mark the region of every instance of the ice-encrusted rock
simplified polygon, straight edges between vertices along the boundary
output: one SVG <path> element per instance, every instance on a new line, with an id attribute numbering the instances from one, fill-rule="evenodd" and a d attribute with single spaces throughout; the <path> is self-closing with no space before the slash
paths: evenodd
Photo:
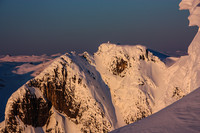
<path id="1" fill-rule="evenodd" d="M 171 103 L 177 100 L 175 99 L 179 97 L 181 97 L 180 98 L 194 90 L 199 87 L 200 87 L 200 81 L 199 83 L 200 75 L 200 64 L 199 66 L 200 58 L 199 54 L 200 52 L 200 31 L 199 29 L 196 35 L 191 43 L 188 48 L 188 55 L 183 56 L 178 59 L 174 64 L 167 69 L 166 77 L 165 82 L 164 84 L 166 89 L 164 89 L 166 92 L 163 96 L 160 101 L 164 101 L 166 103 L 161 105 L 166 105 L 167 103 Z M 199 18 L 200 20 L 200 1 L 198 0 L 182 0 L 180 4 L 179 3 L 180 9 L 188 9 L 190 12 L 190 16 L 188 17 L 190 22 L 190 26 L 194 26 L 195 25 L 199 27 L 200 23 Z M 181 94 L 174 96 L 175 92 L 179 92 Z M 172 96 L 175 98 L 171 99 L 168 98 Z"/>
<path id="2" fill-rule="evenodd" d="M 185 77 L 188 78 L 194 79 L 194 84 L 190 88 L 195 87 L 197 82 L 197 77 L 190 77 L 195 72 L 190 69 L 189 64 L 186 68 L 183 63 L 188 64 L 188 57 L 181 57 L 175 64 L 168 68 L 165 65 L 159 58 L 155 56 L 143 46 L 140 45 L 132 46 L 127 45 L 123 46 L 109 43 L 100 44 L 98 51 L 92 56 L 86 52 L 78 55 L 74 52 L 65 54 L 57 58 L 42 72 L 37 76 L 29 81 L 13 94 L 8 101 L 5 113 L 5 125 L 2 131 L 15 132 L 90 132 L 108 132 L 127 124 L 129 124 L 146 117 L 188 94 L 188 86 L 185 87 L 181 78 L 185 76 L 183 74 L 190 73 L 190 76 Z M 187 83 L 192 81 L 187 79 Z M 199 69 L 197 64 L 196 69 Z"/>
<path id="3" fill-rule="evenodd" d="M 176 73 L 182 74 L 180 77 L 184 78 L 184 81 L 182 78 L 183 84 L 184 86 L 180 88 L 186 88 L 186 86 L 189 90 L 187 91 L 190 91 L 198 87 L 199 87 L 200 83 L 197 81 L 199 78 L 200 73 L 199 72 L 199 66 L 200 56 L 199 57 L 200 49 L 200 30 L 198 30 L 197 34 L 196 35 L 190 45 L 189 44 L 188 53 L 190 55 L 181 58 L 179 59 L 172 69 L 174 69 L 178 68 Z M 188 18 L 190 22 L 190 26 L 198 26 L 198 29 L 200 25 L 200 1 L 198 0 L 182 0 L 179 6 L 180 6 L 180 9 L 187 9 L 190 11 L 190 15 Z"/>
<path id="4" fill-rule="evenodd" d="M 36 127 L 41 127 L 41 130 L 45 132 L 60 131 L 65 132 L 69 131 L 76 132 L 70 129 L 66 129 L 66 123 L 71 123 L 80 132 L 107 132 L 117 128 L 148 116 L 152 114 L 152 109 L 154 105 L 154 95 L 152 92 L 156 86 L 154 82 L 151 78 L 151 69 L 145 70 L 149 67 L 155 65 L 160 69 L 166 68 L 163 63 L 143 46 L 139 45 L 135 46 L 120 46 L 113 44 L 102 44 L 97 52 L 92 56 L 86 52 L 78 55 L 73 52 L 69 54 L 65 54 L 54 60 L 52 64 L 47 67 L 44 71 L 34 78 L 29 81 L 11 96 L 6 107 L 5 127 L 9 126 L 8 120 L 11 118 L 17 118 L 19 124 L 12 130 L 29 131 L 36 131 Z M 26 118 L 19 116 L 20 112 L 14 108 L 15 103 L 19 109 L 22 102 L 25 96 L 27 106 L 23 106 L 24 109 L 30 111 L 30 109 L 40 106 L 41 98 L 47 103 L 48 111 L 47 109 L 43 111 L 39 108 L 39 112 L 41 111 L 48 116 L 43 119 L 45 121 L 41 124 L 26 122 Z M 34 120 L 38 120 L 38 111 L 32 110 L 33 115 L 30 121 Z M 39 102 L 37 99 L 30 101 L 31 97 L 39 97 Z M 30 92 L 30 97 L 26 97 L 27 92 Z M 15 110 L 15 114 L 9 113 Z M 32 106 L 33 103 L 37 105 Z M 6 131 L 9 128 L 5 128 Z"/>
<path id="5" fill-rule="evenodd" d="M 188 49 L 188 55 L 182 57 L 176 61 L 176 63 L 167 69 L 169 71 L 166 77 L 166 83 L 171 84 L 167 86 L 165 98 L 163 101 L 167 103 L 173 103 L 168 100 L 175 100 L 169 98 L 171 97 L 179 99 L 183 97 L 184 98 L 174 104 L 171 105 L 165 109 L 140 122 L 126 126 L 117 130 L 113 131 L 113 133 L 118 133 L 125 132 L 129 133 L 134 132 L 147 132 L 151 133 L 156 132 L 195 132 L 195 133 L 200 131 L 199 124 L 199 102 L 198 97 L 199 99 L 200 81 L 199 83 L 200 75 L 200 55 L 199 57 L 200 49 L 200 30 L 198 30 L 197 34 L 190 45 Z M 187 9 L 190 11 L 190 15 L 188 18 L 190 22 L 189 25 L 192 26 L 200 26 L 200 0 L 182 0 L 180 4 L 180 9 Z M 193 93 L 185 97 L 184 97 L 187 94 L 191 92 Z"/>
<path id="6" fill-rule="evenodd" d="M 97 70 L 99 71 L 103 79 L 110 89 L 114 105 L 126 124 L 131 123 L 148 116 L 152 114 L 155 101 L 155 94 L 152 92 L 156 91 L 157 87 L 156 83 L 153 81 L 152 77 L 156 76 L 156 73 L 165 69 L 164 63 L 163 63 L 143 46 L 139 45 L 133 46 L 121 46 L 114 44 L 102 44 L 97 51 L 94 56 L 95 61 Z"/>
<path id="7" fill-rule="evenodd" d="M 200 27 L 200 1 L 198 0 L 182 0 L 180 4 L 179 5 L 181 10 L 189 10 L 190 12 L 190 14 L 188 18 L 189 20 L 189 25 L 192 26 L 196 26 Z M 189 47 L 188 50 L 189 55 L 193 56 L 198 55 L 199 55 L 200 49 L 200 32 L 198 29 L 198 32 Z M 194 56 L 193 58 L 195 58 Z"/>

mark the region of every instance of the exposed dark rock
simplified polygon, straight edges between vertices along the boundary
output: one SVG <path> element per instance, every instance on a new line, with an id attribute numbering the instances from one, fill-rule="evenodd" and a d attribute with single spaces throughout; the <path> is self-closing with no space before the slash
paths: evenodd
<path id="1" fill-rule="evenodd" d="M 116 58 L 116 60 L 114 60 L 112 66 L 111 64 L 112 71 L 114 75 L 120 75 L 128 66 L 128 62 L 121 58 Z"/>
<path id="2" fill-rule="evenodd" d="M 6 118 L 6 121 L 5 132 L 21 132 L 23 131 L 23 127 L 19 124 L 19 120 L 16 118 L 18 118 L 26 125 L 30 125 L 34 127 L 41 127 L 45 125 L 47 121 L 51 114 L 50 110 L 51 106 L 51 103 L 45 101 L 41 98 L 37 98 L 35 94 L 30 94 L 32 93 L 28 90 L 26 90 L 26 91 L 22 98 L 18 98 L 15 102 L 13 102 L 11 110 L 10 110 L 8 118 Z"/>
<path id="3" fill-rule="evenodd" d="M 76 75 L 69 79 L 67 79 L 67 71 L 65 65 L 67 64 L 60 63 L 62 64 L 62 68 L 61 69 L 57 67 L 52 71 L 54 71 L 54 75 L 51 75 L 43 77 L 44 79 L 40 81 L 39 79 L 35 80 L 37 79 L 29 80 L 31 81 L 27 84 L 30 86 L 37 87 L 41 90 L 48 101 L 50 101 L 57 111 L 58 110 L 59 112 L 63 112 L 70 118 L 77 118 L 79 113 L 79 109 L 81 104 L 80 102 L 76 102 L 74 97 L 75 92 L 74 94 L 75 89 L 74 86 L 71 86 L 72 81 L 74 84 L 76 81 Z M 69 82 L 67 86 L 66 83 L 66 82 Z M 81 82 L 81 80 L 78 81 Z"/>
<path id="4" fill-rule="evenodd" d="M 15 117 L 16 115 L 26 125 L 31 125 L 34 127 L 39 127 L 46 126 L 46 132 L 57 132 L 61 131 L 59 123 L 57 122 L 55 127 L 48 127 L 50 119 L 51 114 L 50 109 L 52 105 L 58 112 L 59 112 L 66 117 L 67 116 L 70 121 L 80 126 L 82 132 L 109 132 L 113 125 L 111 123 L 108 119 L 105 111 L 101 104 L 97 99 L 90 95 L 90 85 L 99 90 L 98 82 L 100 78 L 99 78 L 95 69 L 89 69 L 93 67 L 88 65 L 92 62 L 90 62 L 87 53 L 82 56 L 70 58 L 64 56 L 57 60 L 57 62 L 39 76 L 29 81 L 27 84 L 30 87 L 35 87 L 36 89 L 40 89 L 45 99 L 45 102 L 42 98 L 38 98 L 28 90 L 22 98 L 13 103 L 13 108 L 11 112 L 7 126 L 10 129 L 9 125 L 16 125 L 18 129 L 14 127 L 11 132 L 18 132 L 23 131 L 23 127 L 17 126 L 18 122 Z M 134 61 L 138 60 L 138 56 L 133 57 L 129 57 L 129 55 L 125 55 L 121 57 L 116 57 L 110 66 L 110 72 L 121 77 L 125 76 L 131 66 L 130 62 L 133 58 Z M 136 113 L 129 115 L 132 117 L 124 117 L 124 121 L 128 124 L 148 116 L 152 113 L 149 107 L 150 102 L 144 98 L 137 98 L 142 99 L 136 106 Z M 145 55 L 141 55 L 140 59 L 145 60 L 149 57 L 147 50 Z M 73 64 L 77 60 L 81 60 L 84 62 L 79 64 Z M 141 81 L 140 87 L 144 86 L 146 82 Z M 102 100 L 107 100 L 104 96 Z M 92 83 L 94 78 L 95 82 L 96 83 Z M 81 73 L 77 73 L 78 70 Z M 4 130 L 7 131 L 7 128 Z M 82 92 L 84 93 L 82 96 Z M 55 119 L 54 117 L 51 118 Z"/>
<path id="5" fill-rule="evenodd" d="M 6 124 L 5 128 L 3 132 L 5 133 L 9 133 L 13 132 L 14 133 L 18 133 L 16 132 L 20 133 L 24 130 L 23 129 L 20 125 L 18 120 L 16 118 L 17 114 L 18 116 L 19 110 L 18 105 L 20 101 L 20 99 L 18 99 L 18 100 L 14 102 L 12 106 L 12 110 L 10 110 L 9 114 L 9 118 L 6 119 Z"/>
<path id="6" fill-rule="evenodd" d="M 185 96 L 181 90 L 182 89 L 180 89 L 177 87 L 176 86 L 173 92 L 172 97 L 175 97 L 176 99 L 180 99 Z"/>
<path id="7" fill-rule="evenodd" d="M 22 120 L 25 125 L 32 125 L 34 127 L 40 127 L 44 126 L 51 113 L 49 111 L 51 107 L 51 103 L 50 102 L 46 102 L 41 98 L 37 98 L 35 94 L 31 94 L 30 91 L 27 90 L 25 94 L 25 95 L 22 100 L 21 99 L 18 105 L 18 108 L 20 108 L 19 114 L 18 114 L 20 119 Z"/>
<path id="8" fill-rule="evenodd" d="M 139 58 L 139 60 L 145 60 L 145 59 L 144 55 L 140 55 Z"/>
<path id="9" fill-rule="evenodd" d="M 89 57 L 89 54 L 86 52 L 85 51 L 81 57 L 86 60 L 90 65 L 92 62 Z"/>
<path id="10" fill-rule="evenodd" d="M 156 62 L 154 59 L 151 59 L 151 61 Z"/>
<path id="11" fill-rule="evenodd" d="M 82 79 L 80 77 L 78 80 L 78 84 L 81 84 L 82 83 Z"/>
<path id="12" fill-rule="evenodd" d="M 150 106 L 149 105 L 149 99 L 147 98 L 143 101 L 144 103 L 137 102 L 136 104 L 137 110 L 136 116 L 131 116 L 127 118 L 124 119 L 124 120 L 126 124 L 130 124 L 142 119 L 147 117 L 151 115 L 152 114 L 152 110 Z M 145 104 L 145 106 L 142 106 L 142 104 Z"/>
<path id="13" fill-rule="evenodd" d="M 147 59 L 148 57 L 148 50 L 146 48 L 146 52 L 145 55 Z"/>

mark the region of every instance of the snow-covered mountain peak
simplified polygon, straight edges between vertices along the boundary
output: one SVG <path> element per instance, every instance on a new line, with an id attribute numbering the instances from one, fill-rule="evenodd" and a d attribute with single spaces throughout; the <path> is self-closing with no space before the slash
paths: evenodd
<path id="1" fill-rule="evenodd" d="M 103 133 L 108 132 L 120 127 L 137 121 L 151 115 L 161 109 L 183 97 L 200 86 L 200 60 L 199 56 L 200 42 L 200 33 L 199 31 L 188 49 L 189 55 L 181 57 L 173 62 L 175 63 L 167 67 L 160 59 L 144 46 L 140 45 L 131 46 L 129 45 L 120 45 L 109 43 L 104 43 L 100 45 L 97 52 L 92 55 L 86 52 L 77 55 L 75 52 L 67 53 L 53 60 L 39 75 L 28 81 L 14 93 L 8 100 L 5 113 L 5 120 L 4 125 L 0 124 L 0 132 L 52 132 L 57 132 L 80 133 L 94 132 Z M 184 0 L 180 5 L 180 9 L 189 9 L 191 13 L 191 22 L 198 26 L 198 19 L 199 7 L 198 0 Z"/>
<path id="2" fill-rule="evenodd" d="M 100 45 L 97 52 L 95 53 L 94 54 L 94 58 L 97 64 L 98 62 L 98 60 L 102 60 L 104 62 L 103 65 L 110 63 L 115 60 L 122 61 L 122 60 L 126 62 L 125 64 L 132 61 L 140 63 L 140 60 L 149 61 L 151 61 L 155 63 L 158 62 L 160 62 L 160 59 L 152 54 L 145 46 L 139 45 L 120 45 L 108 43 L 104 43 Z"/>
<path id="3" fill-rule="evenodd" d="M 65 132 L 77 132 L 78 129 L 81 132 L 107 132 L 122 126 L 143 118 L 152 114 L 156 94 L 154 93 L 157 85 L 156 74 L 164 70 L 164 63 L 163 63 L 143 46 L 139 45 L 133 46 L 123 46 L 107 43 L 100 46 L 98 51 L 93 56 L 86 52 L 82 54 L 76 54 L 75 52 L 67 53 L 57 58 L 37 76 L 29 81 L 11 96 L 6 107 L 5 124 L 5 131 L 22 131 L 31 130 L 36 131 L 34 127 L 40 127 L 40 131 L 54 131 L 59 130 Z M 26 113 L 31 113 L 32 103 L 38 103 L 32 107 L 40 106 L 36 112 L 42 110 L 47 111 L 46 114 L 49 114 L 45 118 L 42 124 L 32 123 L 27 123 L 28 120 L 26 114 L 21 118 L 19 110 Z M 71 129 L 71 130 L 65 128 L 64 121 L 66 121 L 67 125 L 71 124 L 76 126 L 76 131 Z M 34 115 L 30 114 L 31 121 L 37 119 L 38 115 Z M 25 128 L 27 124 L 32 128 Z M 64 117 L 63 122 L 60 117 Z M 53 116 L 61 116 L 57 118 Z M 9 129 L 13 124 L 13 128 Z M 20 105 L 23 101 L 23 106 Z M 40 94 L 40 97 L 36 97 Z M 44 96 L 45 100 L 42 100 Z M 46 107 L 48 104 L 49 108 Z"/>
<path id="4" fill-rule="evenodd" d="M 111 55 L 115 53 L 116 55 L 117 53 L 120 54 L 120 53 L 129 54 L 130 56 L 135 55 L 137 55 L 143 52 L 146 52 L 146 47 L 141 45 L 120 45 L 108 43 L 104 43 L 100 45 L 97 52 L 95 53 L 98 54 L 103 53 L 107 53 L 111 54 Z"/>

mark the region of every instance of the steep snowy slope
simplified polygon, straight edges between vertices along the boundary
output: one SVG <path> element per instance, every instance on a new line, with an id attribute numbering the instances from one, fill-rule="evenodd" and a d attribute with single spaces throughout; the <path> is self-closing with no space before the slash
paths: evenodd
<path id="1" fill-rule="evenodd" d="M 77 54 L 74 52 L 64 54 L 56 59 L 42 72 L 37 76 L 26 83 L 15 92 L 12 95 L 7 102 L 5 114 L 5 121 L 0 126 L 0 131 L 3 132 L 78 132 L 108 132 L 130 123 L 140 120 L 160 110 L 183 97 L 200 86 L 199 77 L 200 79 L 200 60 L 198 55 L 200 39 L 199 31 L 190 46 L 188 51 L 189 55 L 174 60 L 174 64 L 166 65 L 156 56 L 145 47 L 140 45 L 132 46 L 122 46 L 109 43 L 105 43 L 100 45 L 97 52 L 91 55 L 86 52 L 82 54 Z M 199 8 L 198 0 L 185 0 L 180 5 L 184 10 L 187 6 L 191 13 L 191 23 L 199 26 L 197 19 Z M 14 73 L 24 73 L 24 70 L 32 70 L 31 65 L 25 64 L 19 67 Z"/>
<path id="2" fill-rule="evenodd" d="M 8 100 L 5 113 L 5 131 L 13 132 L 16 131 L 26 131 L 30 128 L 24 125 L 30 125 L 30 127 L 40 127 L 41 131 L 47 132 L 49 131 L 53 132 L 57 130 L 64 132 L 76 132 L 77 128 L 81 132 L 107 132 L 145 117 L 151 115 L 155 103 L 154 98 L 157 94 L 155 93 L 157 90 L 156 84 L 159 84 L 159 80 L 156 76 L 157 73 L 162 73 L 166 66 L 155 56 L 142 46 L 118 46 L 114 44 L 102 44 L 94 55 L 94 57 L 85 52 L 85 53 L 78 55 L 74 53 L 66 54 L 58 58 L 47 68 L 41 73 L 33 79 L 29 81 L 13 94 Z M 76 128 L 66 129 L 66 124 L 58 117 L 52 117 L 58 115 L 69 123 L 76 125 Z M 40 118 L 43 114 L 44 118 Z M 43 119 L 42 123 L 39 122 Z"/>
<path id="3" fill-rule="evenodd" d="M 200 113 L 199 102 L 200 88 L 198 89 L 174 104 L 153 115 L 148 118 L 138 122 L 125 127 L 119 129 L 115 131 L 116 133 L 121 132 L 149 132 L 147 133 L 156 132 L 187 132 L 185 133 L 192 132 L 200 132 L 200 118 L 199 120 Z M 168 68 L 169 73 L 167 73 L 167 77 L 166 83 L 171 83 L 167 87 L 165 98 L 159 102 L 170 103 L 170 96 L 173 90 L 173 86 L 176 90 L 173 92 L 173 96 L 179 97 L 179 98 L 192 91 L 200 86 L 199 78 L 200 80 L 200 55 L 199 57 L 200 49 L 200 29 L 188 49 L 188 56 L 184 56 L 177 60 L 175 64 Z M 183 0 L 180 4 L 180 9 L 190 9 L 190 14 L 189 18 L 191 26 L 195 25 L 199 27 L 200 23 L 200 0 Z M 161 109 L 162 107 L 157 106 Z"/>
<path id="4" fill-rule="evenodd" d="M 181 93 L 186 94 L 192 91 L 200 86 L 200 81 L 199 83 L 200 75 L 200 64 L 199 66 L 200 58 L 199 54 L 200 52 L 200 31 L 199 29 L 195 37 L 190 45 L 188 49 L 188 56 L 184 56 L 177 60 L 175 64 L 168 69 L 169 73 L 167 75 L 168 78 L 166 80 L 167 83 L 170 83 L 166 90 L 170 93 L 170 88 L 175 88 Z M 189 9 L 190 13 L 190 16 L 188 17 L 190 22 L 190 25 L 193 26 L 195 25 L 199 27 L 200 25 L 200 1 L 198 0 L 183 0 L 180 4 L 180 9 Z M 165 98 L 168 99 L 168 97 Z M 162 100 L 165 101 L 167 100 Z"/>
<path id="5" fill-rule="evenodd" d="M 7 104 L 5 114 L 5 130 L 11 132 L 18 131 L 25 131 L 28 129 L 23 124 L 30 125 L 33 127 L 42 127 L 45 132 L 49 131 L 56 132 L 56 130 L 60 130 L 62 132 L 67 132 L 73 129 L 66 129 L 65 122 L 58 117 L 52 117 L 61 113 L 60 118 L 65 118 L 71 121 L 71 123 L 78 125 L 74 130 L 81 129 L 78 131 L 87 132 L 106 132 L 111 130 L 115 128 L 116 124 L 116 118 L 108 88 L 106 86 L 102 80 L 98 72 L 96 72 L 94 68 L 86 59 L 87 53 L 79 56 L 74 53 L 64 55 L 55 60 L 52 64 L 39 75 L 35 78 L 29 81 L 11 96 Z M 36 110 L 33 112 L 42 113 L 36 115 L 32 113 L 32 106 L 36 106 Z M 35 93 L 35 91 L 39 92 L 42 95 L 37 96 Z M 22 101 L 29 106 L 21 106 Z M 35 97 L 32 101 L 28 101 L 31 97 Z M 40 117 L 46 114 L 47 117 L 41 118 Z M 30 95 L 28 100 L 26 95 Z M 28 92 L 31 90 L 35 90 L 30 93 Z M 42 118 L 43 122 L 41 124 L 40 122 Z M 37 103 L 36 105 L 32 105 L 33 103 Z M 26 115 L 22 117 L 21 114 Z M 30 116 L 26 116 L 27 113 Z M 14 128 L 9 128 L 12 126 Z M 37 102 L 39 99 L 39 103 Z"/>
<path id="6" fill-rule="evenodd" d="M 171 105 L 156 113 L 142 120 L 126 126 L 118 129 L 112 132 L 113 133 L 164 133 L 199 133 L 200 131 L 200 96 L 200 87 L 193 92 L 180 100 Z"/>
<path id="7" fill-rule="evenodd" d="M 161 93 L 158 87 L 159 83 L 163 83 L 161 75 L 163 75 L 166 68 L 163 62 L 162 62 L 155 56 L 144 47 L 139 45 L 135 46 L 118 46 L 114 44 L 102 44 L 99 48 L 97 52 L 94 56 L 96 63 L 96 68 L 100 73 L 103 79 L 110 89 L 114 105 L 116 110 L 123 119 L 121 120 L 128 124 L 152 114 L 155 103 L 156 98 Z"/>
<path id="8" fill-rule="evenodd" d="M 43 132 L 55 132 L 58 130 L 62 132 L 108 132 L 125 125 L 125 124 L 129 124 L 146 117 L 157 111 L 158 104 L 163 107 L 180 98 L 172 95 L 168 97 L 171 101 L 166 103 L 159 98 L 166 94 L 166 88 L 161 88 L 165 82 L 164 81 L 168 69 L 165 65 L 159 58 L 155 56 L 143 46 L 139 45 L 133 46 L 121 46 L 114 44 L 106 43 L 101 45 L 93 57 L 86 52 L 78 55 L 74 52 L 60 56 L 41 73 L 33 79 L 29 81 L 13 94 L 9 99 L 6 106 L 4 127 L 6 128 L 1 131 L 15 132 L 26 131 L 35 131 L 39 128 Z M 75 125 L 74 128 L 66 128 L 66 125 Z M 179 97 L 180 93 L 176 92 Z"/>

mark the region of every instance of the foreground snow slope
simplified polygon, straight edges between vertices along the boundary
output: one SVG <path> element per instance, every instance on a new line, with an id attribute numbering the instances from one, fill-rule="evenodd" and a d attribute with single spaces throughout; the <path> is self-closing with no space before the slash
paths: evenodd
<path id="1" fill-rule="evenodd" d="M 200 88 L 198 88 L 190 94 L 186 96 L 180 100 L 171 105 L 156 113 L 142 120 L 126 126 L 118 129 L 112 132 L 113 133 L 134 133 L 132 132 L 140 133 L 199 133 L 200 131 Z"/>
<path id="2" fill-rule="evenodd" d="M 143 120 L 136 123 L 119 129 L 113 132 L 149 132 L 147 133 L 156 132 L 200 132 L 200 118 L 199 120 L 200 112 L 200 101 L 199 97 L 200 93 L 200 89 L 198 89 L 188 96 L 185 97 L 181 100 L 176 103 L 149 117 Z M 185 94 L 187 94 L 194 90 L 200 86 L 200 56 L 199 57 L 200 49 L 200 30 L 199 30 L 188 49 L 188 55 L 184 56 L 179 59 L 172 65 L 167 69 L 169 73 L 167 73 L 165 85 L 168 83 L 165 95 L 161 99 L 160 101 L 162 106 L 164 104 L 161 102 L 170 103 L 171 99 L 169 97 L 171 92 L 170 88 L 175 87 L 177 91 L 173 92 L 174 96 L 181 97 Z M 189 21 L 190 19 L 190 26 L 195 26 L 193 25 L 200 26 L 200 0 L 183 0 L 180 4 L 180 9 L 188 9 L 190 12 Z M 157 106 L 157 110 L 162 107 Z M 179 93 L 177 96 L 178 91 Z"/>
<path id="3" fill-rule="evenodd" d="M 189 93 L 200 86 L 200 81 L 199 83 L 200 75 L 200 64 L 199 66 L 200 58 L 199 54 L 200 52 L 200 31 L 199 29 L 195 37 L 192 42 L 189 46 L 188 51 L 188 55 L 180 57 L 181 58 L 177 59 L 175 63 L 168 68 L 165 76 L 165 80 L 160 87 L 161 88 L 165 91 L 165 95 L 161 97 L 160 98 L 159 102 L 161 103 L 157 104 L 162 106 L 157 106 L 157 109 L 154 110 L 159 110 L 169 103 L 175 102 L 171 99 L 167 98 L 170 97 L 173 92 L 174 94 L 173 96 L 179 97 L 179 98 Z M 200 4 L 199 0 L 182 0 L 180 4 L 180 9 L 188 9 L 190 12 L 190 16 L 188 17 L 190 22 L 190 26 L 198 26 L 199 28 L 200 22 Z M 180 92 L 177 96 L 176 92 Z"/>

